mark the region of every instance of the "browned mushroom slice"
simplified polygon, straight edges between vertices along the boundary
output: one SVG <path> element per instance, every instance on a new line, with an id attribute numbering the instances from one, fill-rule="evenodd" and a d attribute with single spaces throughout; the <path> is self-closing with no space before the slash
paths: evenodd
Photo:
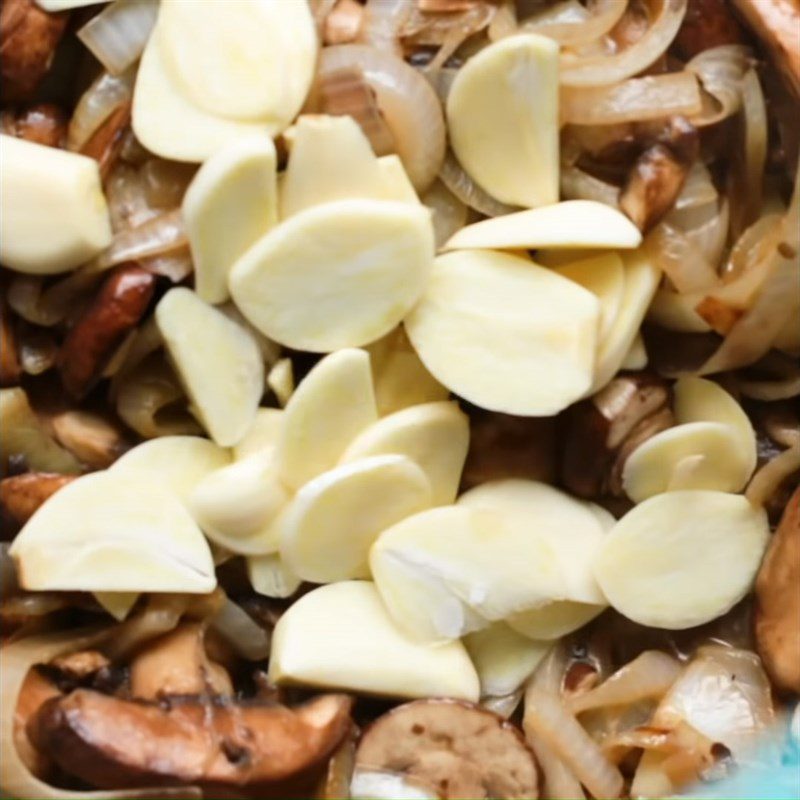
<path id="1" fill-rule="evenodd" d="M 81 650 L 76 652 L 63 655 L 54 659 L 50 665 L 61 673 L 64 677 L 74 681 L 82 681 L 95 675 L 100 671 L 109 667 L 111 663 L 107 656 L 96 650 Z"/>
<path id="2" fill-rule="evenodd" d="M 41 505 L 58 490 L 75 478 L 73 476 L 42 472 L 30 472 L 0 480 L 0 505 L 7 514 L 19 525 L 24 525 Z"/>
<path id="3" fill-rule="evenodd" d="M 381 717 L 366 730 L 356 753 L 356 768 L 384 770 L 407 776 L 428 786 L 442 798 L 538 798 L 538 767 L 534 756 L 517 728 L 493 713 L 472 704 L 442 699 L 418 700 L 399 706 Z"/>
<path id="4" fill-rule="evenodd" d="M 0 117 L 0 129 L 3 133 L 32 142 L 52 147 L 61 147 L 66 139 L 67 123 L 65 116 L 58 106 L 51 104 L 38 104 L 17 113 L 11 110 L 4 111 Z"/>
<path id="5" fill-rule="evenodd" d="M 106 417 L 95 413 L 79 410 L 71 410 L 57 413 L 48 420 L 57 441 L 76 456 L 81 462 L 94 469 L 107 468 L 130 447 L 130 443 L 126 438 L 120 426 Z"/>
<path id="6" fill-rule="evenodd" d="M 321 766 L 340 744 L 350 728 L 351 699 L 344 695 L 323 695 L 296 709 L 270 704 L 209 703 L 196 699 L 177 700 L 169 706 L 123 700 L 86 689 L 79 689 L 66 696 L 46 702 L 28 724 L 28 735 L 39 750 L 49 754 L 63 770 L 99 788 L 135 787 L 175 783 L 202 784 L 209 786 L 257 786 L 286 781 Z"/>
<path id="7" fill-rule="evenodd" d="M 758 650 L 766 669 L 776 686 L 783 690 L 800 693 L 800 594 L 797 589 L 800 584 L 800 487 L 791 497 L 762 564 L 756 583 L 756 603 L 755 628 Z"/>
<path id="8" fill-rule="evenodd" d="M 51 761 L 47 755 L 36 750 L 31 743 L 26 732 L 26 727 L 29 720 L 41 707 L 48 700 L 61 696 L 57 687 L 35 668 L 28 672 L 21 687 L 14 713 L 13 731 L 14 743 L 21 759 L 30 771 L 37 776 L 43 776 L 50 769 Z"/>

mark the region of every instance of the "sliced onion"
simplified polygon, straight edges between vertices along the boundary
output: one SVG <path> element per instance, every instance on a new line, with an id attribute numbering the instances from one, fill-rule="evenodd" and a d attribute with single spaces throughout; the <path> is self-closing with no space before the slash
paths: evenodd
<path id="1" fill-rule="evenodd" d="M 495 42 L 510 35 L 514 35 L 518 29 L 515 0 L 501 0 L 496 12 L 489 25 L 487 33 L 490 42 Z"/>
<path id="2" fill-rule="evenodd" d="M 617 208 L 619 204 L 620 188 L 591 175 L 575 166 L 568 166 L 561 169 L 560 178 L 560 188 L 563 199 L 580 199 L 593 200 Z"/>
<path id="3" fill-rule="evenodd" d="M 685 218 L 684 236 L 703 258 L 717 271 L 727 242 L 729 229 L 729 205 L 727 200 L 723 200 L 718 209 L 711 218 L 695 227 L 692 222 L 691 212 L 687 212 Z M 666 222 L 672 221 L 668 216 Z"/>
<path id="4" fill-rule="evenodd" d="M 140 175 L 146 199 L 150 206 L 157 209 L 174 209 L 180 205 L 188 186 L 196 172 L 195 165 L 180 163 L 157 158 L 150 158 L 141 166 Z"/>
<path id="5" fill-rule="evenodd" d="M 526 733 L 542 739 L 565 763 L 579 780 L 595 798 L 620 798 L 624 783 L 623 775 L 604 755 L 600 747 L 587 733 L 572 714 L 568 712 L 557 696 L 536 686 L 534 681 L 526 689 L 523 727 Z"/>
<path id="6" fill-rule="evenodd" d="M 135 73 L 132 69 L 120 75 L 111 75 L 106 72 L 102 73 L 81 96 L 70 120 L 67 137 L 67 148 L 75 152 L 80 151 L 92 136 L 117 108 L 131 101 Z"/>
<path id="7" fill-rule="evenodd" d="M 592 55 L 581 57 L 566 53 L 562 55 L 560 81 L 563 86 L 595 86 L 611 84 L 631 77 L 641 72 L 662 56 L 673 40 L 681 24 L 687 8 L 687 0 L 664 0 L 659 15 L 641 39 L 619 52 L 611 55 Z M 626 3 L 617 3 L 624 7 Z"/>
<path id="8" fill-rule="evenodd" d="M 452 193 L 441 181 L 437 179 L 421 198 L 423 204 L 431 209 L 436 245 L 439 249 L 457 231 L 467 223 L 468 207 Z"/>
<path id="9" fill-rule="evenodd" d="M 741 178 L 737 181 L 736 193 L 741 202 L 737 205 L 741 208 L 734 227 L 736 231 L 741 230 L 758 217 L 762 204 L 764 172 L 767 153 L 767 117 L 764 97 L 757 74 L 754 69 L 750 69 L 743 78 L 741 84 L 742 107 L 744 122 L 744 159 L 741 163 Z M 735 169 L 734 175 L 738 177 L 739 170 Z"/>
<path id="10" fill-rule="evenodd" d="M 338 0 L 310 0 L 309 3 L 318 33 L 323 31 L 326 19 L 332 11 Z"/>
<path id="11" fill-rule="evenodd" d="M 709 289 L 717 283 L 718 277 L 714 267 L 682 232 L 666 222 L 660 222 L 646 237 L 644 245 L 653 260 L 664 272 L 679 293 L 691 293 Z"/>
<path id="12" fill-rule="evenodd" d="M 116 0 L 95 16 L 77 32 L 77 36 L 111 75 L 119 75 L 139 59 L 155 25 L 158 9 L 158 0 Z"/>
<path id="13" fill-rule="evenodd" d="M 239 656 L 250 661 L 261 661 L 267 659 L 270 653 L 270 634 L 239 606 L 229 599 L 226 599 L 219 610 L 210 620 L 209 624 L 212 629 L 229 643 Z"/>
<path id="14" fill-rule="evenodd" d="M 551 798 L 570 798 L 570 800 L 583 800 L 586 796 L 580 783 L 571 770 L 543 738 L 527 731 L 526 739 L 533 750 L 543 774 L 544 786 L 543 796 Z"/>
<path id="15" fill-rule="evenodd" d="M 691 72 L 683 71 L 662 75 L 633 78 L 606 86 L 564 87 L 561 93 L 561 106 L 562 122 L 586 125 L 604 125 L 655 119 L 673 115 L 691 116 L 701 110 L 701 98 L 696 77 Z"/>
<path id="16" fill-rule="evenodd" d="M 156 275 L 168 278 L 173 283 L 180 283 L 190 276 L 194 270 L 194 263 L 188 245 L 172 253 L 138 260 L 137 265 Z"/>
<path id="17" fill-rule="evenodd" d="M 517 210 L 515 207 L 504 204 L 489 195 L 470 178 L 460 165 L 454 155 L 448 151 L 441 166 L 439 177 L 442 182 L 453 195 L 466 205 L 484 215 L 490 217 L 501 216 Z"/>
<path id="18" fill-rule="evenodd" d="M 441 103 L 427 80 L 416 70 L 391 52 L 364 45 L 349 44 L 323 48 L 320 55 L 319 73 L 321 77 L 333 71 L 353 67 L 360 68 L 376 95 L 377 102 L 395 138 L 398 153 L 416 190 L 421 193 L 431 184 L 439 171 L 445 154 L 445 126 Z"/>
<path id="19" fill-rule="evenodd" d="M 710 48 L 699 53 L 687 63 L 685 69 L 695 74 L 707 95 L 704 99 L 703 110 L 690 120 L 695 127 L 704 127 L 721 121 L 737 113 L 741 105 L 741 82 L 751 63 L 751 51 L 745 46 L 731 44 Z"/>
<path id="20" fill-rule="evenodd" d="M 413 0 L 367 0 L 359 40 L 381 51 L 401 57 L 402 49 L 399 39 L 400 30 L 406 20 L 413 10 Z"/>
<path id="21" fill-rule="evenodd" d="M 537 33 L 556 40 L 563 46 L 572 46 L 586 44 L 600 39 L 614 27 L 624 14 L 628 3 L 617 0 L 595 0 L 589 3 L 588 10 L 573 0 L 567 0 L 549 7 L 538 13 L 520 22 L 520 28 L 525 31 Z"/>
<path id="22" fill-rule="evenodd" d="M 106 194 L 113 232 L 118 233 L 138 226 L 158 215 L 160 211 L 151 207 L 147 198 L 147 188 L 142 171 L 126 164 L 117 164 L 110 174 L 105 185 Z"/>
<path id="23" fill-rule="evenodd" d="M 671 220 L 682 227 L 691 227 L 684 218 L 677 219 L 677 212 L 688 212 L 715 203 L 719 196 L 711 177 L 711 173 L 703 162 L 699 160 L 692 164 L 680 193 L 676 201 Z"/>
<path id="24" fill-rule="evenodd" d="M 790 399 L 800 395 L 800 367 L 795 358 L 777 361 L 780 365 L 779 374 L 769 379 L 750 380 L 738 376 L 737 387 L 741 394 L 747 397 L 765 402 L 771 402 Z"/>
<path id="25" fill-rule="evenodd" d="M 86 269 L 78 269 L 44 289 L 42 278 L 22 275 L 15 276 L 8 288 L 7 298 L 9 306 L 22 318 L 36 325 L 51 327 L 63 321 L 78 307 L 80 303 L 91 291 L 99 280 L 99 276 Z"/>
<path id="26" fill-rule="evenodd" d="M 188 240 L 180 208 L 161 214 L 134 228 L 118 232 L 109 248 L 99 255 L 92 266 L 99 271 L 128 261 L 132 261 L 159 256 L 179 250 L 187 246 Z"/>
<path id="27" fill-rule="evenodd" d="M 797 442 L 783 452 L 773 458 L 761 467 L 753 476 L 746 490 L 745 495 L 752 505 L 759 507 L 765 506 L 789 476 L 800 470 L 800 442 Z"/>

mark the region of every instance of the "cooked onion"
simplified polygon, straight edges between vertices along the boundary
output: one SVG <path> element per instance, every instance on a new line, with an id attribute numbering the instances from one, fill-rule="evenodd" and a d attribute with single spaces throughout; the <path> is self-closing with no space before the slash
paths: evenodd
<path id="1" fill-rule="evenodd" d="M 367 0 L 364 17 L 359 40 L 381 51 L 402 57 L 402 50 L 399 40 L 399 30 L 413 9 L 412 0 Z"/>
<path id="2" fill-rule="evenodd" d="M 165 277 L 174 283 L 180 283 L 193 273 L 194 265 L 188 245 L 173 253 L 138 260 L 138 265 L 151 273 Z"/>
<path id="3" fill-rule="evenodd" d="M 454 155 L 448 151 L 441 166 L 439 178 L 449 191 L 464 204 L 489 217 L 502 216 L 518 209 L 514 207 L 504 204 L 489 195 L 470 178 L 460 165 Z"/>
<path id="4" fill-rule="evenodd" d="M 751 55 L 749 48 L 741 45 L 722 45 L 701 52 L 687 63 L 685 69 L 695 74 L 707 95 L 704 99 L 703 109 L 699 114 L 692 117 L 691 122 L 696 127 L 704 127 L 721 121 L 735 114 L 741 106 L 741 82 L 750 65 Z"/>
<path id="5" fill-rule="evenodd" d="M 81 96 L 70 120 L 67 137 L 67 148 L 73 151 L 80 151 L 93 135 L 118 107 L 130 102 L 135 74 L 132 69 L 120 75 L 111 75 L 106 72 L 102 73 Z"/>
<path id="6" fill-rule="evenodd" d="M 570 798 L 570 800 L 581 800 L 586 797 L 581 784 L 570 769 L 543 738 L 527 731 L 526 736 L 528 743 L 533 750 L 543 774 L 544 786 L 544 796 L 551 798 Z"/>
<path id="7" fill-rule="evenodd" d="M 74 311 L 81 301 L 93 288 L 99 280 L 99 276 L 85 269 L 78 269 L 45 289 L 42 278 L 32 276 L 20 275 L 14 277 L 8 289 L 7 298 L 9 305 L 20 317 L 36 325 L 51 327 L 63 321 Z"/>
<path id="8" fill-rule="evenodd" d="M 516 7 L 515 0 L 501 0 L 496 12 L 489 25 L 487 32 L 488 37 L 491 42 L 495 42 L 501 39 L 516 33 L 518 28 L 517 24 Z"/>
<path id="9" fill-rule="evenodd" d="M 416 190 L 421 193 L 431 184 L 441 167 L 445 152 L 445 126 L 441 103 L 427 80 L 416 70 L 391 52 L 364 45 L 349 44 L 323 48 L 320 55 L 319 72 L 321 77 L 333 71 L 351 67 L 360 68 L 376 95 L 377 102 L 395 138 L 398 153 Z M 385 0 L 378 0 L 379 6 Z"/>
<path id="10" fill-rule="evenodd" d="M 158 10 L 158 0 L 116 0 L 87 23 L 77 32 L 77 36 L 112 75 L 119 75 L 139 59 L 154 27 Z"/>
<path id="11" fill-rule="evenodd" d="M 105 188 L 113 232 L 117 233 L 136 227 L 151 219 L 159 214 L 159 210 L 151 207 L 147 199 L 147 190 L 141 170 L 125 164 L 118 164 L 111 172 L 106 182 Z"/>
<path id="12" fill-rule="evenodd" d="M 620 188 L 595 177 L 575 166 L 567 166 L 561 168 L 560 179 L 561 196 L 565 199 L 580 199 L 593 200 L 617 208 L 619 204 Z"/>
<path id="13" fill-rule="evenodd" d="M 100 270 L 109 268 L 126 262 L 159 256 L 179 250 L 187 246 L 188 240 L 180 208 L 161 214 L 134 228 L 121 231 L 116 234 L 112 243 L 92 264 L 95 269 Z"/>
<path id="14" fill-rule="evenodd" d="M 772 459 L 759 469 L 752 478 L 746 490 L 745 495 L 754 506 L 763 507 L 780 487 L 786 478 L 800 469 L 800 443 L 797 443 Z"/>
<path id="15" fill-rule="evenodd" d="M 565 86 L 594 86 L 605 85 L 624 80 L 641 72 L 662 56 L 672 41 L 680 26 L 686 11 L 687 0 L 664 0 L 659 15 L 641 39 L 619 52 L 611 55 L 590 55 L 581 57 L 568 53 L 562 54 L 560 77 L 561 84 Z M 619 3 L 622 7 L 627 4 Z"/>
<path id="16" fill-rule="evenodd" d="M 210 620 L 209 624 L 212 629 L 228 642 L 238 655 L 249 661 L 260 661 L 268 658 L 270 651 L 270 634 L 239 606 L 229 599 L 225 599 L 219 610 Z"/>
<path id="17" fill-rule="evenodd" d="M 421 198 L 423 204 L 431 209 L 436 245 L 439 249 L 457 231 L 467 223 L 468 207 L 452 193 L 441 180 L 436 180 Z"/>
<path id="18" fill-rule="evenodd" d="M 763 191 L 764 170 L 767 153 L 767 118 L 764 97 L 757 74 L 754 69 L 749 69 L 742 80 L 741 87 L 742 106 L 744 122 L 744 140 L 745 148 L 743 161 L 736 160 L 734 164 L 741 163 L 741 178 L 737 177 L 740 169 L 734 168 L 734 175 L 736 179 L 736 195 L 740 200 L 734 231 L 741 230 L 757 218 L 761 210 Z"/>
<path id="19" fill-rule="evenodd" d="M 526 32 L 532 32 L 544 35 L 557 41 L 563 46 L 573 46 L 589 43 L 599 39 L 609 32 L 618 22 L 626 10 L 627 3 L 619 0 L 595 0 L 589 3 L 588 11 L 574 0 L 566 0 L 546 8 L 538 13 L 521 21 L 519 27 Z"/>
<path id="20" fill-rule="evenodd" d="M 644 245 L 651 258 L 664 272 L 679 293 L 691 293 L 709 289 L 717 283 L 718 277 L 714 267 L 699 250 L 682 232 L 663 220 L 646 237 Z"/>

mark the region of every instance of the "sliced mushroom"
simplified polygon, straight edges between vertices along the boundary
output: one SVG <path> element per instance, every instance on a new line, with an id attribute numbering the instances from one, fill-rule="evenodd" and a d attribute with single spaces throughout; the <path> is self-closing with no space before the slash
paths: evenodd
<path id="1" fill-rule="evenodd" d="M 58 490 L 76 478 L 74 476 L 43 472 L 30 472 L 0 480 L 0 505 L 5 513 L 19 525 L 24 525 L 41 505 Z"/>
<path id="2" fill-rule="evenodd" d="M 94 300 L 84 312 L 69 332 L 64 342 L 58 364 L 63 384 L 68 393 L 78 398 L 83 397 L 101 376 L 103 369 L 124 339 L 144 315 L 155 289 L 155 277 L 150 273 L 134 265 L 120 266 L 106 279 Z"/>
<path id="3" fill-rule="evenodd" d="M 113 463 L 129 448 L 131 443 L 127 440 L 120 426 L 106 417 L 95 413 L 79 410 L 71 410 L 58 413 L 49 418 L 49 423 L 58 442 L 77 457 L 81 462 L 94 469 L 105 469 Z"/>
<path id="4" fill-rule="evenodd" d="M 439 699 L 425 699 L 401 705 L 381 717 L 366 730 L 356 753 L 356 769 L 383 770 L 407 776 L 429 786 L 440 798 L 538 798 L 538 768 L 535 758 L 518 729 L 495 714 L 469 703 Z"/>
<path id="5" fill-rule="evenodd" d="M 689 0 L 683 21 L 675 39 L 676 46 L 681 56 L 687 60 L 704 50 L 722 45 L 743 43 L 745 39 L 743 30 L 731 10 L 730 5 L 723 0 Z"/>
<path id="6" fill-rule="evenodd" d="M 61 696 L 59 689 L 37 669 L 33 668 L 27 674 L 21 687 L 14 713 L 13 730 L 14 744 L 23 762 L 32 774 L 40 777 L 45 775 L 51 767 L 52 763 L 48 755 L 34 748 L 26 732 L 26 727 L 31 717 L 38 712 L 42 705 L 47 701 Z"/>
<path id="7" fill-rule="evenodd" d="M 34 105 L 16 113 L 11 110 L 4 110 L 0 116 L 0 128 L 3 133 L 32 142 L 56 148 L 63 146 L 67 131 L 67 121 L 61 109 L 56 105 L 43 103 Z"/>
<path id="8" fill-rule="evenodd" d="M 28 724 L 28 734 L 38 750 L 48 753 L 63 770 L 99 788 L 115 788 L 181 783 L 213 786 L 265 786 L 297 777 L 321 766 L 340 744 L 350 729 L 351 699 L 343 695 L 322 695 L 295 710 L 275 704 L 213 703 L 195 698 L 177 700 L 168 705 L 122 700 L 90 690 L 79 689 L 62 698 L 56 698 L 45 703 Z"/>
<path id="9" fill-rule="evenodd" d="M 19 356 L 17 338 L 10 313 L 4 303 L 0 309 L 0 387 L 12 386 L 19 383 L 22 370 Z"/>
<path id="10" fill-rule="evenodd" d="M 102 670 L 110 667 L 111 663 L 107 656 L 96 650 L 83 650 L 57 657 L 49 665 L 58 670 L 64 677 L 72 681 L 83 681 L 95 675 Z"/>
<path id="11" fill-rule="evenodd" d="M 766 669 L 776 686 L 782 690 L 800 693 L 800 594 L 797 589 L 800 584 L 800 488 L 797 488 L 789 501 L 771 542 L 757 577 L 755 590 L 756 596 L 755 631 L 758 650 Z"/>

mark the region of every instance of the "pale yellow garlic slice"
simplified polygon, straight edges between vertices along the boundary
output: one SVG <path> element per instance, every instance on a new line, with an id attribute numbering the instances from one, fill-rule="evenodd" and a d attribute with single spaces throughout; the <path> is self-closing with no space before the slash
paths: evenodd
<path id="1" fill-rule="evenodd" d="M 352 441 L 342 457 L 342 463 L 352 462 L 366 457 L 387 454 L 404 455 L 421 467 L 429 479 L 432 491 L 432 505 L 445 505 L 455 501 L 469 444 L 469 422 L 467 417 L 459 408 L 457 403 L 446 401 L 416 405 L 384 417 L 368 427 Z"/>
<path id="2" fill-rule="evenodd" d="M 419 204 L 420 200 L 399 156 L 395 154 L 390 154 L 378 158 L 378 164 L 382 179 L 382 188 L 379 196 L 384 199 L 415 204 Z"/>
<path id="3" fill-rule="evenodd" d="M 557 202 L 559 189 L 558 94 L 558 45 L 554 40 L 534 34 L 523 34 L 505 38 L 487 46 L 468 60 L 457 73 L 447 98 L 446 111 L 450 143 L 459 161 L 469 175 L 487 192 L 501 202 L 520 206 L 533 207 Z"/>
<path id="4" fill-rule="evenodd" d="M 634 502 L 640 502 L 659 493 L 683 489 L 705 489 L 726 492 L 738 492 L 743 488 L 749 475 L 738 441 L 729 425 L 711 422 L 697 422 L 678 425 L 658 433 L 644 442 L 628 456 L 623 469 L 623 489 Z M 687 463 L 684 459 L 698 457 Z M 682 463 L 682 468 L 677 472 L 677 466 Z"/>
<path id="5" fill-rule="evenodd" d="M 274 630 L 268 676 L 274 684 L 319 687 L 399 698 L 448 697 L 476 702 L 480 693 L 478 676 L 462 644 L 457 641 L 437 646 L 426 645 L 408 638 L 393 624 L 372 582 L 348 581 L 321 587 L 303 596 L 282 615 Z"/>
<path id="6" fill-rule="evenodd" d="M 572 601 L 554 601 L 537 608 L 511 615 L 506 620 L 509 626 L 518 633 L 536 641 L 558 639 L 579 629 L 607 609 L 607 605 L 580 603 Z"/>
<path id="7" fill-rule="evenodd" d="M 636 371 L 645 369 L 648 363 L 648 357 L 645 345 L 644 340 L 641 334 L 637 334 L 629 351 L 622 363 L 621 369 Z"/>
<path id="8" fill-rule="evenodd" d="M 350 443 L 359 433 L 377 420 L 377 414 L 368 354 L 364 350 L 349 348 L 333 353 L 322 359 L 306 376 L 290 399 L 284 411 L 283 423 L 277 445 L 276 459 L 282 480 L 291 488 L 298 489 L 311 479 L 335 466 Z"/>
<path id="9" fill-rule="evenodd" d="M 293 127 L 293 139 L 287 167 L 281 184 L 280 197 L 281 218 L 285 219 L 306 209 L 331 201 L 354 198 L 369 199 L 390 199 L 384 190 L 388 182 L 369 141 L 354 118 L 347 116 L 304 115 L 300 117 Z"/>
<path id="10" fill-rule="evenodd" d="M 290 357 L 277 360 L 270 370 L 267 376 L 267 385 L 272 390 L 281 406 L 285 407 L 292 395 L 295 389 L 293 366 Z"/>
<path id="11" fill-rule="evenodd" d="M 143 53 L 137 74 L 132 110 L 132 126 L 137 139 L 150 151 L 164 158 L 179 161 L 199 163 L 210 157 L 217 151 L 233 141 L 254 136 L 269 137 L 274 132 L 274 126 L 266 121 L 243 121 L 224 118 L 203 110 L 188 99 L 165 67 L 156 34 L 158 24 Z"/>
<path id="12" fill-rule="evenodd" d="M 413 405 L 447 399 L 450 395 L 449 390 L 437 381 L 426 368 L 411 345 L 403 327 L 399 326 L 384 337 L 366 347 L 370 355 L 378 414 L 383 416 Z"/>
<path id="13" fill-rule="evenodd" d="M 247 558 L 247 572 L 252 588 L 256 593 L 273 598 L 287 598 L 294 594 L 302 583 L 301 579 L 290 570 L 281 556 L 277 552 L 268 555 L 258 556 L 251 556 Z"/>
<path id="14" fill-rule="evenodd" d="M 118 621 L 123 621 L 128 615 L 140 596 L 139 592 L 120 592 L 110 591 L 108 592 L 95 592 L 94 596 L 98 603 L 113 617 Z"/>
<path id="15" fill-rule="evenodd" d="M 681 491 L 656 495 L 629 511 L 607 536 L 595 564 L 595 575 L 614 609 L 636 622 L 657 628 L 682 629 L 704 624 L 724 614 L 750 590 L 769 537 L 769 526 L 765 512 L 754 507 L 743 496 L 711 491 Z"/>
<path id="16" fill-rule="evenodd" d="M 32 274 L 54 274 L 72 269 L 93 257 L 110 244 L 112 235 L 107 205 L 102 189 L 98 164 L 94 159 L 53 147 L 49 147 L 0 133 L 0 151 L 2 155 L 2 168 L 0 172 L 0 261 L 5 266 L 20 272 Z"/>
<path id="17" fill-rule="evenodd" d="M 572 262 L 555 268 L 557 273 L 579 284 L 597 296 L 600 303 L 600 322 L 599 335 L 601 340 L 608 334 L 618 315 L 623 298 L 625 283 L 625 274 L 622 259 L 616 252 L 610 252 Z"/>
<path id="18" fill-rule="evenodd" d="M 234 459 L 238 461 L 259 454 L 265 455 L 269 452 L 274 452 L 278 442 L 283 426 L 283 414 L 280 409 L 270 408 L 259 408 L 251 425 L 243 437 L 233 448 Z"/>
<path id="19" fill-rule="evenodd" d="M 106 592 L 166 592 L 207 593 L 214 589 L 216 582 L 211 554 L 205 538 L 176 495 L 158 481 L 128 474 L 123 470 L 108 470 L 80 477 L 60 490 L 38 509 L 12 543 L 10 551 L 16 562 L 21 585 L 28 590 L 60 590 Z"/>
<path id="20" fill-rule="evenodd" d="M 237 259 L 277 221 L 276 155 L 274 145 L 269 138 L 263 136 L 258 138 L 235 140 L 219 151 L 204 163 L 190 184 L 183 199 L 182 210 L 194 264 L 195 291 L 202 300 L 216 305 L 229 299 L 228 274 Z"/>
<path id="21" fill-rule="evenodd" d="M 280 0 L 185 0 L 161 0 L 157 27 L 154 33 L 170 76 L 192 102 L 207 113 L 235 120 L 268 120 L 273 134 L 282 131 L 298 113 L 310 88 L 317 57 L 317 38 L 313 19 L 307 2 L 284 3 Z"/>
<path id="22" fill-rule="evenodd" d="M 504 619 L 513 613 L 538 606 L 563 595 L 563 580 L 557 555 L 549 542 L 535 531 L 508 524 L 504 516 L 496 511 L 462 505 L 435 508 L 410 517 L 384 532 L 373 546 L 370 556 L 370 565 L 377 587 L 392 616 L 410 635 L 426 641 L 441 641 L 458 637 L 486 626 L 488 622 Z"/>
<path id="23" fill-rule="evenodd" d="M 289 500 L 289 495 L 278 474 L 272 452 L 253 455 L 210 473 L 196 486 L 189 499 L 189 511 L 208 538 L 234 553 L 246 555 L 260 555 L 275 552 L 278 548 L 277 538 L 272 532 L 271 524 Z"/>
<path id="24" fill-rule="evenodd" d="M 187 502 L 189 496 L 197 484 L 210 473 L 229 464 L 231 460 L 230 451 L 220 447 L 210 440 L 194 436 L 165 436 L 143 442 L 125 453 L 111 465 L 110 470 L 141 477 L 154 479 L 174 492 L 183 502 Z"/>
<path id="25" fill-rule="evenodd" d="M 378 339 L 397 325 L 419 299 L 429 278 L 435 248 L 429 211 L 420 205 L 376 200 L 339 200 L 302 211 L 276 227 L 252 247 L 233 267 L 229 288 L 238 307 L 255 326 L 272 339 L 291 348 L 326 353 L 342 347 L 359 346 Z"/>
<path id="26" fill-rule="evenodd" d="M 459 251 L 438 256 L 425 293 L 405 321 L 406 332 L 422 361 L 437 379 L 455 393 L 482 408 L 512 414 L 544 417 L 558 413 L 586 393 L 592 383 L 599 316 L 599 300 L 583 287 L 523 258 L 493 251 Z"/>
<path id="27" fill-rule="evenodd" d="M 264 386 L 264 364 L 256 339 L 244 328 L 213 307 L 205 303 L 191 290 L 181 287 L 170 290 L 156 306 L 155 319 L 167 350 L 191 401 L 193 412 L 217 444 L 226 447 L 236 444 L 244 435 L 252 423 Z"/>
<path id="28" fill-rule="evenodd" d="M 420 467 L 408 458 L 400 455 L 376 455 L 341 465 L 315 478 L 300 489 L 286 508 L 277 524 L 280 534 L 280 553 L 289 568 L 302 579 L 318 583 L 369 577 L 368 556 L 371 545 L 382 532 L 396 523 L 431 506 L 432 498 L 430 481 Z"/>
<path id="29" fill-rule="evenodd" d="M 503 622 L 497 622 L 482 630 L 469 634 L 463 641 L 479 675 L 482 697 L 501 697 L 511 694 L 519 689 L 552 647 L 551 642 L 537 642 L 516 632 Z"/>
<path id="30" fill-rule="evenodd" d="M 602 203 L 588 200 L 569 200 L 550 205 L 500 216 L 474 223 L 458 231 L 445 245 L 445 249 L 502 249 L 569 248 L 606 248 L 629 249 L 638 247 L 641 242 L 641 233 L 627 217 L 615 209 Z"/>

